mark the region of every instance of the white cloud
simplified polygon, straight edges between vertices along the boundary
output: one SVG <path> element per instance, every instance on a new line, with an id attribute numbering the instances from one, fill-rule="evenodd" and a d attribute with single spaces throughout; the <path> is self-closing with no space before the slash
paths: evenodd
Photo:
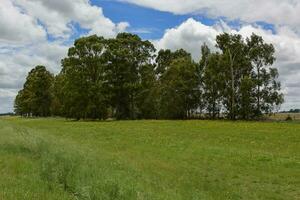
<path id="1" fill-rule="evenodd" d="M 107 37 L 113 37 L 117 33 L 125 30 L 129 25 L 128 23 L 124 22 L 117 24 L 113 23 L 110 19 L 105 17 L 103 13 L 102 8 L 95 6 L 91 5 L 88 0 L 22 0 L 11 0 L 17 5 L 21 7 L 25 10 L 26 14 L 30 16 L 39 20 L 46 28 L 48 33 L 56 37 L 60 37 L 67 38 L 72 34 L 73 30 L 73 24 L 78 23 L 82 28 L 90 30 L 90 33 L 97 34 Z"/>
<path id="2" fill-rule="evenodd" d="M 277 30 L 277 34 L 274 34 L 270 31 L 265 30 L 258 26 L 247 25 L 242 27 L 238 31 L 231 29 L 223 22 L 220 23 L 214 26 L 207 26 L 191 18 L 190 18 L 179 26 L 171 29 L 167 29 L 162 39 L 154 41 L 155 44 L 158 49 L 163 49 L 168 48 L 174 50 L 182 48 L 191 53 L 194 59 L 199 60 L 202 44 L 206 43 L 210 48 L 215 49 L 215 39 L 218 34 L 225 32 L 240 34 L 245 37 L 247 37 L 254 33 L 262 36 L 266 42 L 271 43 L 275 46 L 277 60 L 274 66 L 279 68 L 280 78 L 286 98 L 286 102 L 282 107 L 285 109 L 296 107 L 300 107 L 300 63 L 300 38 L 289 29 L 286 27 L 279 27 Z"/>
<path id="3" fill-rule="evenodd" d="M 231 0 L 164 0 L 119 0 L 158 10 L 171 12 L 177 14 L 204 14 L 210 17 L 225 17 L 231 20 L 237 19 L 248 22 L 253 22 L 262 21 L 277 25 L 288 25 L 294 28 L 299 30 L 300 20 L 299 22 L 300 4 L 300 0 Z"/>
<path id="4" fill-rule="evenodd" d="M 22 13 L 21 8 L 14 6 L 12 2 L 8 0 L 1 0 L 0 11 L 0 45 L 5 45 L 20 44 L 29 43 L 29 42 L 42 40 L 46 37 L 46 33 L 42 26 L 38 25 L 37 20 L 30 16 L 26 14 Z"/>
<path id="5" fill-rule="evenodd" d="M 107 37 L 113 37 L 119 32 L 124 31 L 130 24 L 123 22 L 117 24 L 113 22 L 103 14 L 102 8 L 93 5 L 87 0 L 0 0 L 0 81 L 0 112 L 7 112 L 13 110 L 13 101 L 17 91 L 21 88 L 30 69 L 37 65 L 45 65 L 51 72 L 55 73 L 59 72 L 61 59 L 67 54 L 68 44 L 72 43 L 69 38 L 77 31 L 73 26 L 76 24 L 83 28 L 88 30 L 89 34 L 98 34 Z M 55 38 L 51 43 L 47 38 L 47 33 Z"/>
<path id="6" fill-rule="evenodd" d="M 13 101 L 15 96 L 17 92 L 22 86 L 28 73 L 34 66 L 39 65 L 44 65 L 49 70 L 53 73 L 59 72 L 60 68 L 60 60 L 66 55 L 68 47 L 58 43 L 53 43 L 44 42 L 37 44 L 19 48 L 17 50 L 13 49 L 7 49 L 5 53 L 0 53 L 0 99 L 1 101 L 0 112 L 7 112 L 13 110 Z"/>
<path id="7" fill-rule="evenodd" d="M 68 47 L 64 44 L 70 44 L 69 37 L 77 31 L 74 25 L 78 25 L 82 28 L 87 29 L 89 34 L 98 34 L 107 37 L 112 37 L 128 28 L 129 24 L 125 22 L 115 23 L 108 18 L 104 16 L 102 8 L 92 5 L 89 0 L 0 0 L 0 108 L 0 112 L 12 111 L 14 95 L 21 88 L 29 69 L 39 64 L 47 66 L 52 72 L 57 73 L 60 68 L 60 60 L 66 55 Z M 167 30 L 160 40 L 155 41 L 156 47 L 174 49 L 183 48 L 192 53 L 194 58 L 200 58 L 200 47 L 205 42 L 213 49 L 216 35 L 224 31 L 239 33 L 246 37 L 253 32 L 263 36 L 266 41 L 274 44 L 277 51 L 277 59 L 276 66 L 280 71 L 280 78 L 283 84 L 283 90 L 286 95 L 286 102 L 283 108 L 300 107 L 299 93 L 300 89 L 300 39 L 299 32 L 300 22 L 297 15 L 300 11 L 300 2 L 296 0 L 267 0 L 263 1 L 255 0 L 184 0 L 121 0 L 152 8 L 177 14 L 196 13 L 203 13 L 213 17 L 225 17 L 229 19 L 238 19 L 248 22 L 265 21 L 276 25 L 276 35 L 255 25 L 242 26 L 239 30 L 235 31 L 222 21 L 213 27 L 205 25 L 192 19 L 188 20 L 177 27 Z M 56 39 L 50 43 L 47 39 L 47 33 Z M 149 31 L 141 29 L 135 32 L 145 33 Z"/>
<path id="8" fill-rule="evenodd" d="M 225 17 L 227 21 L 236 20 L 252 24 L 259 22 L 265 22 L 275 26 L 276 35 L 259 27 L 249 26 L 242 26 L 239 31 L 234 31 L 224 23 L 218 27 L 210 27 L 191 20 L 186 21 L 178 27 L 166 31 L 162 39 L 156 42 L 159 47 L 175 49 L 184 48 L 192 52 L 194 58 L 199 57 L 200 45 L 206 42 L 210 47 L 214 47 L 214 43 L 212 39 L 217 34 L 223 31 L 239 33 L 244 36 L 248 36 L 253 32 L 263 36 L 266 41 L 274 44 L 277 51 L 277 56 L 276 67 L 278 67 L 281 75 L 280 78 L 283 84 L 283 90 L 286 95 L 286 102 L 284 105 L 285 108 L 294 107 L 300 107 L 300 51 L 300 22 L 299 18 L 300 8 L 300 1 L 298 0 L 215 0 L 164 0 L 160 1 L 154 0 L 118 0 L 162 11 L 170 12 L 176 14 L 201 14 L 211 18 Z"/>
<path id="9" fill-rule="evenodd" d="M 162 39 L 155 41 L 154 42 L 158 49 L 163 49 L 167 48 L 173 50 L 182 48 L 186 50 L 191 53 L 195 59 L 199 59 L 201 46 L 205 43 L 211 48 L 214 48 L 215 44 L 215 40 L 216 36 L 221 32 L 216 28 L 211 27 L 203 24 L 194 20 L 194 19 L 190 18 L 179 26 L 171 29 L 167 29 Z"/>

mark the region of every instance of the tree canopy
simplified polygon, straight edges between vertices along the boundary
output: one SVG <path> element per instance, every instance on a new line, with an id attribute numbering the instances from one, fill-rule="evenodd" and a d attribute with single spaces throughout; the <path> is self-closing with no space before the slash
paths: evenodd
<path id="1" fill-rule="evenodd" d="M 53 97 L 52 94 L 52 86 L 54 78 L 52 74 L 43 66 L 37 66 L 29 72 L 24 85 L 23 89 L 19 91 L 16 97 L 15 102 L 15 113 L 25 116 L 36 116 L 43 117 L 51 115 L 51 105 Z"/>
<path id="2" fill-rule="evenodd" d="M 199 62 L 193 60 L 191 54 L 182 49 L 172 51 L 168 49 L 157 51 L 151 42 L 143 40 L 138 36 L 130 33 L 120 33 L 115 38 L 107 39 L 95 35 L 79 38 L 74 42 L 74 46 L 69 49 L 67 57 L 62 60 L 62 71 L 55 77 L 42 66 L 38 66 L 29 73 L 23 88 L 18 94 L 15 100 L 15 113 L 26 116 L 44 116 L 55 115 L 78 119 L 104 119 L 108 118 L 125 119 L 158 119 L 221 118 L 250 120 L 259 118 L 274 111 L 283 103 L 283 97 L 278 79 L 278 70 L 272 67 L 275 60 L 275 50 L 272 44 L 265 43 L 262 37 L 254 34 L 248 38 L 244 38 L 240 35 L 224 33 L 216 36 L 216 46 L 217 50 L 213 51 L 205 44 L 201 47 L 201 58 Z"/>

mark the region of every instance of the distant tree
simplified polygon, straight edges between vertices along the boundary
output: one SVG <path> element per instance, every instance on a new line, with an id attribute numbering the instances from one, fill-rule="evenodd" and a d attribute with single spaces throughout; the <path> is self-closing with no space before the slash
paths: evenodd
<path id="1" fill-rule="evenodd" d="M 203 72 L 202 83 L 203 83 L 202 87 L 203 91 L 202 100 L 203 101 L 205 106 L 204 106 L 208 114 L 210 119 L 216 119 L 218 116 L 221 110 L 222 104 L 222 93 L 224 86 L 223 76 L 222 69 L 220 63 L 221 55 L 218 53 L 211 53 L 207 54 L 202 54 L 206 56 L 204 58 L 203 55 L 200 63 L 206 63 L 203 66 Z M 205 59 L 205 62 L 202 60 Z"/>
<path id="2" fill-rule="evenodd" d="M 51 114 L 52 93 L 53 75 L 43 66 L 37 66 L 29 72 L 22 90 L 19 91 L 16 97 L 15 102 L 15 113 L 25 116 L 39 116 L 43 117 L 50 116 Z"/>
<path id="3" fill-rule="evenodd" d="M 282 93 L 280 92 L 281 88 L 281 84 L 278 80 L 278 75 L 279 77 L 278 70 L 275 68 L 269 68 L 268 70 L 266 69 L 262 69 L 261 71 L 262 83 L 262 87 L 260 93 L 261 98 L 260 99 L 261 113 L 269 114 L 273 112 L 273 110 L 277 108 L 279 106 L 284 102 L 284 98 Z"/>
<path id="4" fill-rule="evenodd" d="M 106 40 L 103 37 L 93 36 L 83 37 L 75 41 L 74 46 L 69 49 L 68 53 L 68 57 L 62 60 L 63 69 L 57 78 L 56 83 L 59 82 L 63 88 L 62 90 L 59 88 L 55 87 L 55 92 L 60 93 L 60 103 L 62 103 L 63 109 L 63 113 L 68 117 L 79 119 L 83 118 L 84 119 L 88 118 L 93 119 L 106 119 L 108 115 L 108 92 L 106 89 L 105 70 L 107 66 L 107 61 L 105 56 L 105 52 L 107 48 Z M 55 99 L 58 100 L 59 97 Z"/>
<path id="5" fill-rule="evenodd" d="M 106 69 L 106 79 L 109 87 L 110 95 L 110 101 L 111 105 L 114 110 L 114 116 L 118 119 L 136 119 L 141 112 L 148 112 L 138 106 L 142 106 L 141 102 L 149 102 L 149 91 L 146 91 L 143 87 L 150 83 L 151 76 L 153 76 L 153 69 L 152 65 L 155 49 L 153 45 L 148 41 L 143 41 L 136 35 L 128 33 L 119 33 L 115 39 L 110 39 L 108 42 L 108 47 L 106 55 L 109 62 Z M 146 95 L 142 97 L 138 94 L 142 91 Z"/>
<path id="6" fill-rule="evenodd" d="M 300 109 L 291 109 L 288 111 L 283 111 L 283 113 L 300 113 Z"/>
<path id="7" fill-rule="evenodd" d="M 51 106 L 51 111 L 52 115 L 57 116 L 65 116 L 64 103 L 64 99 L 65 101 L 64 95 L 65 77 L 64 77 L 61 72 L 60 74 L 56 75 L 54 79 L 53 86 L 53 91 L 52 89 L 53 94 L 53 98 Z"/>
<path id="8" fill-rule="evenodd" d="M 195 68 L 193 80 L 191 80 L 194 84 L 194 81 L 198 81 L 198 75 L 196 78 L 197 72 L 197 68 L 196 64 L 192 61 L 191 54 L 182 49 L 174 51 L 167 49 L 165 50 L 160 50 L 156 58 L 156 66 L 155 71 L 157 80 L 155 89 L 157 101 L 159 105 L 158 108 L 160 118 L 179 118 L 183 119 L 188 117 L 188 111 L 183 111 L 185 110 L 184 105 L 181 105 L 180 101 L 182 101 L 182 95 L 181 98 L 178 89 L 176 92 L 176 84 L 179 83 L 179 72 L 178 70 L 182 65 L 187 64 L 187 66 L 193 65 Z M 197 88 L 198 93 L 200 88 Z M 199 93 L 198 94 L 198 102 L 199 100 Z M 187 70 L 192 68 L 188 67 Z M 175 64 L 178 67 L 174 67 Z"/>
<path id="9" fill-rule="evenodd" d="M 140 89 L 138 93 L 136 98 L 138 110 L 139 110 L 137 116 L 138 118 L 149 119 L 156 119 L 159 117 L 158 106 L 158 96 L 157 83 L 155 73 L 155 65 L 149 64 L 150 65 L 145 65 L 140 71 L 141 82 Z"/>
<path id="10" fill-rule="evenodd" d="M 211 49 L 210 51 L 209 47 L 205 44 L 201 46 L 201 58 L 198 64 L 197 65 L 197 74 L 198 86 L 199 94 L 198 111 L 200 115 L 200 117 L 204 117 L 202 115 L 203 111 L 207 108 L 207 105 L 205 101 L 205 92 L 204 88 L 205 70 L 207 68 L 211 54 Z"/>
<path id="11" fill-rule="evenodd" d="M 197 75 L 197 66 L 192 60 L 191 56 L 186 57 L 188 56 L 176 59 L 171 62 L 170 65 L 162 75 L 161 77 L 160 94 L 160 110 L 162 118 L 181 119 L 187 119 L 192 117 L 194 111 L 198 108 L 199 95 Z"/>
<path id="12" fill-rule="evenodd" d="M 256 118 L 255 105 L 255 89 L 256 87 L 254 79 L 251 76 L 251 74 L 246 74 L 241 78 L 240 89 L 240 96 L 239 109 L 237 114 L 239 119 L 242 119 L 247 120 Z"/>
<path id="13" fill-rule="evenodd" d="M 239 110 L 239 104 L 241 100 L 239 94 L 241 82 L 243 76 L 249 74 L 249 71 L 251 71 L 251 66 L 246 56 L 247 54 L 247 49 L 245 44 L 241 35 L 224 33 L 217 36 L 216 40 L 217 44 L 216 46 L 221 50 L 222 54 L 223 61 L 221 65 L 223 68 L 222 73 L 224 74 L 223 78 L 226 86 L 223 91 L 223 102 L 226 109 L 228 113 L 228 117 L 232 120 L 236 120 Z"/>
<path id="14" fill-rule="evenodd" d="M 253 69 L 253 79 L 255 86 L 254 90 L 255 102 L 255 107 L 251 109 L 255 112 L 255 117 L 260 117 L 263 113 L 267 113 L 271 112 L 274 107 L 279 105 L 283 103 L 283 97 L 280 92 L 280 83 L 276 80 L 278 77 L 278 73 L 277 69 L 269 67 L 275 62 L 275 55 L 274 57 L 275 50 L 272 44 L 265 43 L 262 37 L 252 33 L 251 37 L 246 39 L 248 51 L 249 58 L 251 62 Z"/>
<path id="15" fill-rule="evenodd" d="M 156 73 L 159 78 L 168 68 L 169 68 L 171 63 L 176 59 L 185 58 L 187 57 L 190 58 L 191 54 L 182 49 L 177 50 L 173 52 L 171 50 L 167 49 L 165 50 L 163 49 L 159 51 L 157 56 L 156 59 Z"/>
<path id="16" fill-rule="evenodd" d="M 14 104 L 14 110 L 17 115 L 25 116 L 29 116 L 31 114 L 29 104 L 29 95 L 27 91 L 23 89 L 19 91 L 15 99 Z"/>
<path id="17" fill-rule="evenodd" d="M 224 33 L 217 36 L 216 41 L 217 50 L 213 53 L 205 43 L 201 48 L 201 60 L 196 64 L 189 53 L 182 49 L 174 51 L 168 50 L 161 50 L 155 55 L 156 50 L 151 42 L 142 40 L 139 36 L 128 33 L 120 33 L 115 38 L 107 39 L 94 35 L 77 39 L 68 52 L 68 56 L 62 60 L 62 70 L 55 78 L 42 66 L 38 66 L 29 73 L 23 88 L 15 98 L 15 110 L 17 114 L 28 116 L 45 116 L 54 115 L 80 119 L 104 119 L 111 117 L 118 119 L 155 119 L 159 118 L 178 119 L 187 119 L 198 116 L 206 116 L 212 119 L 220 118 L 221 114 L 231 120 L 242 119 L 246 120 L 257 119 L 278 109 L 283 102 L 283 95 L 280 91 L 281 87 L 278 77 L 278 70 L 272 67 L 275 60 L 275 50 L 272 44 L 267 44 L 261 37 L 254 34 L 245 40 L 241 35 Z"/>

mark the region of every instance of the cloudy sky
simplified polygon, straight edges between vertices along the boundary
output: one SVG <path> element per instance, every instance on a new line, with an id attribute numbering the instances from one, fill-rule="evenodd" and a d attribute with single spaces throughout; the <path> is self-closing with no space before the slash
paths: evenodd
<path id="1" fill-rule="evenodd" d="M 67 54 L 67 49 L 71 46 L 75 39 L 83 35 L 96 34 L 109 38 L 114 37 L 117 33 L 126 31 L 140 35 L 144 39 L 152 40 L 157 48 L 167 48 L 174 49 L 183 48 L 192 53 L 194 59 L 200 59 L 200 47 L 204 42 L 213 48 L 216 35 L 223 32 L 238 33 L 246 37 L 254 32 L 264 37 L 265 41 L 275 44 L 277 60 L 275 65 L 279 70 L 282 89 L 285 95 L 285 102 L 281 109 L 300 108 L 300 22 L 299 18 L 300 8 L 300 0 L 294 0 L 190 0 L 82 0 L 0 0 L 0 113 L 13 111 L 13 101 L 17 92 L 21 88 L 30 69 L 39 64 L 47 66 L 51 72 L 56 73 L 60 72 L 60 60 Z"/>

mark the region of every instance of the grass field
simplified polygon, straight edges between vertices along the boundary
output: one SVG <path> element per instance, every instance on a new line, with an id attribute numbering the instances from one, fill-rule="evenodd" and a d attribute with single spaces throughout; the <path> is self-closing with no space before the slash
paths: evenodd
<path id="1" fill-rule="evenodd" d="M 274 121 L 282 121 L 286 120 L 288 116 L 292 118 L 291 119 L 295 121 L 299 121 L 300 123 L 300 113 L 277 113 L 275 114 L 267 117 L 267 118 Z"/>
<path id="2" fill-rule="evenodd" d="M 13 117 L 1 117 L 0 122 L 0 199 L 7 200 L 53 199 L 57 200 L 64 199 L 144 199 L 155 200 L 238 199 L 300 199 L 300 123 L 270 122 L 237 122 L 215 121 L 123 121 L 101 122 L 74 122 L 61 119 L 24 119 Z"/>

